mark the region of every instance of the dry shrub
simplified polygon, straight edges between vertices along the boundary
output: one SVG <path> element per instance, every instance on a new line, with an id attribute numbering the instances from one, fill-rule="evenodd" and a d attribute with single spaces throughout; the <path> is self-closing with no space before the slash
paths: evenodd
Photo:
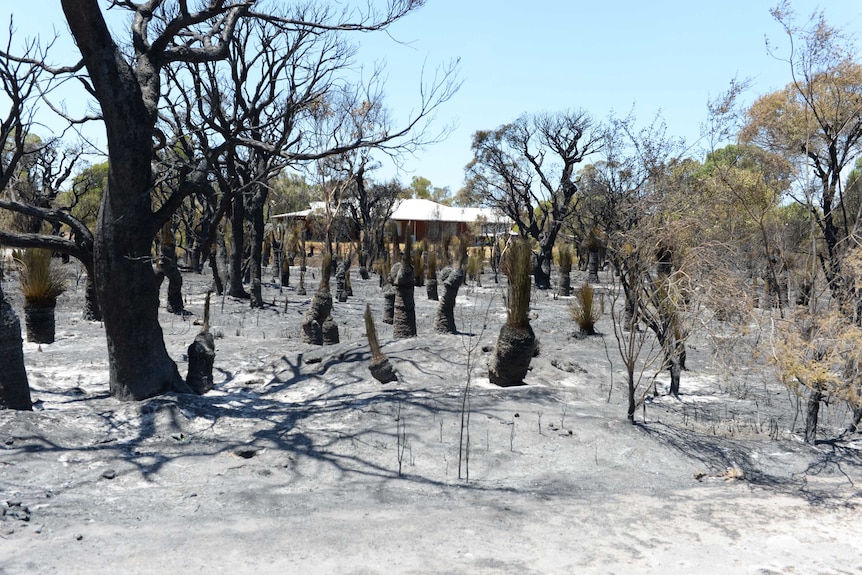
<path id="1" fill-rule="evenodd" d="M 468 278 L 473 281 L 479 282 L 483 266 L 484 260 L 481 252 L 482 248 L 471 248 L 469 256 L 468 255 L 466 270 Z"/>
<path id="2" fill-rule="evenodd" d="M 595 326 L 600 316 L 600 310 L 595 304 L 595 291 L 589 283 L 585 282 L 583 286 L 574 291 L 574 299 L 570 305 L 570 314 L 572 318 L 577 324 L 582 334 L 589 335 L 596 335 Z"/>
<path id="3" fill-rule="evenodd" d="M 531 250 L 528 241 L 522 238 L 516 238 L 509 247 L 507 254 L 507 263 L 509 283 L 509 289 L 507 305 L 507 324 L 513 327 L 524 327 L 528 325 L 529 321 L 528 315 L 531 292 Z"/>

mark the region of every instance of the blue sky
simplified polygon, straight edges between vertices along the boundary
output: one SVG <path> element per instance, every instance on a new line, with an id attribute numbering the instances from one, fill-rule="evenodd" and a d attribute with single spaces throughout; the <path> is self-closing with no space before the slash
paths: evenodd
<path id="1" fill-rule="evenodd" d="M 440 121 L 457 121 L 458 128 L 447 140 L 426 150 L 421 156 L 408 162 L 402 180 L 408 183 L 412 174 L 427 177 L 435 186 L 449 186 L 453 192 L 463 185 L 463 167 L 471 160 L 470 141 L 475 130 L 497 128 L 524 113 L 582 108 L 601 121 L 612 111 L 625 116 L 633 107 L 638 119 L 647 124 L 659 111 L 667 122 L 669 134 L 696 141 L 706 117 L 706 102 L 728 89 L 731 78 L 751 78 L 752 85 L 744 100 L 750 102 L 758 95 L 784 86 L 790 80 L 788 65 L 766 54 L 765 36 L 787 48 L 786 36 L 768 12 L 775 2 L 756 0 L 727 0 L 723 2 L 672 0 L 599 2 L 547 0 L 513 3 L 478 0 L 429 0 L 426 6 L 394 27 L 391 35 L 403 42 L 412 42 L 409 48 L 392 42 L 374 42 L 374 50 L 387 53 L 392 112 L 409 111 L 411 98 L 416 99 L 417 69 L 427 57 L 429 64 L 460 57 L 463 87 L 439 113 Z M 808 16 L 821 5 L 830 23 L 844 27 L 849 32 L 862 36 L 862 0 L 834 0 L 822 3 L 796 0 L 792 7 L 801 16 Z"/>
<path id="2" fill-rule="evenodd" d="M 449 123 L 457 126 L 447 139 L 406 160 L 403 171 L 385 165 L 376 175 L 382 179 L 397 176 L 406 184 L 415 175 L 426 177 L 436 186 L 457 190 L 463 185 L 463 167 L 471 160 L 470 141 L 475 130 L 495 128 L 525 113 L 583 108 L 600 121 L 613 111 L 624 116 L 633 107 L 640 122 L 647 123 L 660 111 L 671 133 L 693 144 L 706 117 L 706 101 L 726 90 L 732 78 L 749 78 L 753 81 L 745 101 L 785 85 L 790 80 L 788 65 L 766 54 L 765 37 L 786 48 L 786 37 L 768 12 L 774 0 L 726 0 L 722 3 L 679 0 L 597 2 L 580 0 L 533 0 L 529 3 L 486 0 L 427 0 L 427 5 L 393 26 L 389 35 L 365 35 L 356 38 L 361 44 L 359 56 L 364 63 L 385 59 L 387 71 L 387 104 L 396 120 L 405 117 L 417 105 L 421 66 L 428 69 L 460 57 L 461 90 L 438 111 L 438 127 Z M 11 8 L 20 34 L 50 33 L 54 27 L 65 37 L 66 33 L 58 0 L 0 1 L 0 18 L 5 28 Z M 801 18 L 822 7 L 829 22 L 862 37 L 862 0 L 793 1 L 792 6 Z M 72 44 L 62 38 L 55 51 L 57 63 Z"/>

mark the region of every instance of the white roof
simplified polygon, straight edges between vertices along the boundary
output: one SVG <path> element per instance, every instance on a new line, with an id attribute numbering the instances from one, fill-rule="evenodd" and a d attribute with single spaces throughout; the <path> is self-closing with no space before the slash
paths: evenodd
<path id="1" fill-rule="evenodd" d="M 511 222 L 509 218 L 490 208 L 464 207 L 447 206 L 427 199 L 403 199 L 397 201 L 390 219 L 398 221 L 429 221 L 474 223 L 481 220 L 491 224 L 507 224 Z M 282 218 L 303 218 L 313 214 L 321 214 L 325 212 L 325 202 L 310 202 L 310 209 L 270 216 L 275 219 Z"/>
<path id="2" fill-rule="evenodd" d="M 459 207 L 447 206 L 425 199 L 406 199 L 398 201 L 390 219 L 398 221 L 430 221 L 475 223 L 481 219 L 489 223 L 508 223 L 510 219 L 489 208 Z"/>

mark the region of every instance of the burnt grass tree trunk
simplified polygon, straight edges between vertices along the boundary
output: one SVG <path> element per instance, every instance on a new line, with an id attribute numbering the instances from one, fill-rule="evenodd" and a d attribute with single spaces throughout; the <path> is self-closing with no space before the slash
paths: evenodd
<path id="1" fill-rule="evenodd" d="M 387 356 L 381 352 L 379 341 L 370 308 L 367 303 L 364 317 L 367 337 L 369 341 L 369 346 L 371 350 L 371 360 L 369 365 L 369 369 L 373 377 L 381 383 L 386 384 L 397 380 L 397 376 Z"/>
<path id="2" fill-rule="evenodd" d="M 393 334 L 395 338 L 407 338 L 416 336 L 416 319 L 414 295 L 415 283 L 415 277 L 412 254 L 412 243 L 408 234 L 405 250 L 401 257 L 401 262 L 393 267 L 391 274 L 393 284 L 395 291 L 395 296 L 393 314 Z"/>
<path id="3" fill-rule="evenodd" d="M 37 303 L 25 302 L 24 310 L 27 341 L 32 343 L 47 344 L 55 343 L 55 314 L 56 300 L 50 301 L 41 301 Z"/>
<path id="4" fill-rule="evenodd" d="M 336 297 L 339 302 L 346 302 L 349 295 L 347 287 L 350 262 L 350 258 L 339 258 L 336 270 Z"/>
<path id="5" fill-rule="evenodd" d="M 313 296 L 309 307 L 302 322 L 303 342 L 315 345 L 320 345 L 338 343 L 339 339 L 337 324 L 332 320 L 331 313 L 333 305 L 333 300 L 330 288 L 331 264 L 331 256 L 327 254 L 323 259 L 321 267 L 321 281 L 318 289 Z"/>
<path id="6" fill-rule="evenodd" d="M 12 307 L 5 298 L 2 288 L 2 282 L 0 282 L 0 366 L 0 409 L 31 410 L 32 404 L 27 375 L 24 364 L 23 347 L 20 322 Z"/>
<path id="7" fill-rule="evenodd" d="M 439 280 L 443 287 L 443 294 L 438 305 L 435 320 L 435 330 L 440 333 L 457 333 L 457 328 L 455 323 L 454 312 L 457 295 L 461 285 L 464 283 L 465 274 L 461 265 L 456 265 L 456 267 L 447 266 L 442 269 L 439 275 Z"/>
<path id="8" fill-rule="evenodd" d="M 429 253 L 428 260 L 428 264 L 426 274 L 426 295 L 429 300 L 438 301 L 437 259 L 435 251 L 433 250 Z"/>
<path id="9" fill-rule="evenodd" d="M 512 243 L 509 253 L 509 279 L 507 309 L 507 321 L 501 328 L 489 368 L 489 378 L 490 382 L 503 387 L 522 385 L 536 348 L 536 339 L 528 318 L 530 295 L 530 245 L 524 240 L 520 239 Z"/>
<path id="10" fill-rule="evenodd" d="M 213 335 L 209 332 L 210 303 L 211 291 L 206 296 L 202 329 L 188 349 L 188 357 L 189 363 L 186 381 L 187 386 L 194 392 L 201 395 L 213 389 L 214 385 L 212 374 L 215 356 L 215 344 Z"/>

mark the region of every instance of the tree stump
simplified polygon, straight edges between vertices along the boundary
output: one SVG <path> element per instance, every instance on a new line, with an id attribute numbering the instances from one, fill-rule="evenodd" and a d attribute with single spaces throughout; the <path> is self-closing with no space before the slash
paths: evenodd
<path id="1" fill-rule="evenodd" d="M 303 342 L 315 345 L 324 345 L 323 323 L 330 317 L 333 303 L 331 294 L 328 289 L 320 288 L 314 294 L 309 308 L 306 312 L 302 325 L 303 335 Z"/>
<path id="2" fill-rule="evenodd" d="M 489 367 L 489 379 L 491 383 L 504 387 L 523 385 L 523 380 L 527 372 L 536 348 L 536 341 L 534 333 L 529 323 L 524 327 L 516 327 L 504 324 L 501 329 Z"/>
<path id="3" fill-rule="evenodd" d="M 38 305 L 29 303 L 25 303 L 24 310 L 27 341 L 34 343 L 47 344 L 52 344 L 55 340 L 55 309 L 56 301 L 48 303 L 41 303 Z"/>
<path id="4" fill-rule="evenodd" d="M 215 344 L 213 335 L 207 330 L 198 334 L 188 349 L 189 364 L 186 383 L 192 391 L 201 395 L 213 389 L 214 385 L 212 374 L 215 356 Z"/>
<path id="5" fill-rule="evenodd" d="M 384 384 L 399 380 L 387 356 L 379 356 L 377 357 L 373 357 L 370 363 L 369 369 L 373 377 L 381 383 Z"/>

